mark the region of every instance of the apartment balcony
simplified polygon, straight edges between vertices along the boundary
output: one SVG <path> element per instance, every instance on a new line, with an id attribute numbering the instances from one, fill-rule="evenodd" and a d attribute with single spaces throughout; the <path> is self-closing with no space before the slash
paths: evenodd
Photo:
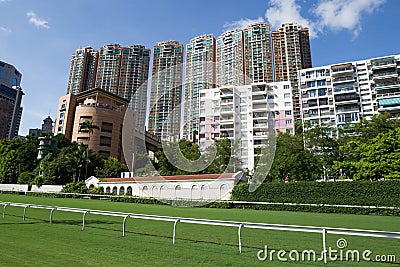
<path id="1" fill-rule="evenodd" d="M 268 115 L 267 112 L 253 112 L 253 118 L 262 119 L 268 119 Z"/>
<path id="2" fill-rule="evenodd" d="M 343 77 L 338 77 L 333 79 L 333 84 L 337 84 L 349 82 L 353 82 L 355 81 L 353 76 L 345 76 Z"/>
<path id="3" fill-rule="evenodd" d="M 336 101 L 335 104 L 337 106 L 349 105 L 354 104 L 358 104 L 359 100 L 357 99 L 348 99 L 346 100 Z"/>
<path id="4" fill-rule="evenodd" d="M 231 108 L 221 108 L 220 111 L 221 116 L 223 114 L 233 114 L 234 112 L 235 111 Z"/>
<path id="5" fill-rule="evenodd" d="M 256 130 L 263 130 L 268 129 L 269 125 L 268 127 L 268 123 L 256 123 L 254 124 L 253 125 L 253 129 Z"/>
<path id="6" fill-rule="evenodd" d="M 393 93 L 377 94 L 376 97 L 378 99 L 391 98 L 397 96 L 399 96 L 400 98 L 400 92 L 391 92 Z"/>
<path id="7" fill-rule="evenodd" d="M 356 92 L 356 87 L 354 86 L 351 86 L 347 87 L 338 87 L 334 88 L 334 90 L 335 96 L 337 94 L 354 93 Z"/>
<path id="8" fill-rule="evenodd" d="M 228 117 L 221 117 L 220 123 L 221 127 L 222 125 L 233 124 L 234 122 L 234 117 L 232 116 Z"/>
<path id="9" fill-rule="evenodd" d="M 233 98 L 228 98 L 230 99 L 222 99 L 220 103 L 221 106 L 233 105 L 234 101 L 233 102 Z"/>
<path id="10" fill-rule="evenodd" d="M 339 76 L 347 74 L 352 74 L 353 72 L 354 71 L 352 66 L 351 65 L 349 66 L 342 67 L 338 67 L 336 68 L 332 67 L 332 71 L 331 75 L 334 76 L 332 77 Z"/>
<path id="11" fill-rule="evenodd" d="M 376 91 L 391 90 L 395 89 L 396 90 L 400 89 L 400 81 L 396 79 L 396 80 L 389 81 L 383 82 L 375 83 L 375 89 Z"/>
<path id="12" fill-rule="evenodd" d="M 379 112 L 391 111 L 396 110 L 400 110 L 400 97 L 394 97 L 390 98 L 378 99 L 379 108 L 378 109 Z"/>
<path id="13" fill-rule="evenodd" d="M 373 80 L 378 83 L 380 79 L 381 80 L 393 78 L 397 78 L 399 76 L 397 71 L 389 71 L 387 72 L 373 73 Z"/>
<path id="14" fill-rule="evenodd" d="M 379 59 L 371 60 L 371 69 L 374 70 L 389 68 L 395 68 L 396 66 L 396 61 L 393 57 L 389 57 L 387 58 L 383 58 Z"/>
<path id="15" fill-rule="evenodd" d="M 231 90 L 223 90 L 221 89 L 220 93 L 220 97 L 223 98 L 233 98 L 233 91 Z"/>
<path id="16" fill-rule="evenodd" d="M 337 108 L 336 111 L 338 113 L 349 113 L 360 112 L 360 108 L 358 106 L 356 107 L 345 107 Z"/>

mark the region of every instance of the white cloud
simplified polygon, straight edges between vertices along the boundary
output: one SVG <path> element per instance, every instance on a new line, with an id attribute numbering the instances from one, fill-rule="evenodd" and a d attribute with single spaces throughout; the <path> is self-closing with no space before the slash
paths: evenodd
<path id="1" fill-rule="evenodd" d="M 8 0 L 0 0 L 0 4 L 10 1 Z"/>
<path id="2" fill-rule="evenodd" d="M 9 33 L 11 33 L 12 32 L 10 28 L 9 30 L 9 28 L 0 26 L 0 32 Z"/>
<path id="3" fill-rule="evenodd" d="M 248 19 L 248 18 L 237 20 L 239 21 L 228 22 L 223 25 L 223 30 L 226 31 L 237 29 L 242 29 L 252 24 L 259 22 L 264 22 L 264 19 L 261 17 L 254 19 Z"/>
<path id="4" fill-rule="evenodd" d="M 301 6 L 296 3 L 296 0 L 270 0 L 270 7 L 266 10 L 265 14 L 266 18 L 270 24 L 272 29 L 276 29 L 280 27 L 285 23 L 296 22 L 301 26 L 310 28 L 310 37 L 315 37 L 318 35 L 314 29 L 314 23 L 311 21 L 303 17 L 300 13 Z"/>
<path id="5" fill-rule="evenodd" d="M 50 27 L 47 21 L 43 19 L 38 17 L 35 12 L 31 11 L 30 11 L 26 14 L 29 20 L 29 23 L 34 25 L 38 28 L 42 27 L 43 28 L 49 29 Z"/>
<path id="6" fill-rule="evenodd" d="M 318 26 L 317 31 L 323 32 L 326 29 L 330 30 L 339 31 L 345 29 L 353 32 L 356 37 L 362 29 L 362 23 L 361 25 L 362 16 L 366 14 L 370 14 L 377 10 L 387 0 L 354 0 L 350 1 L 346 0 L 321 0 L 317 5 L 312 11 L 316 15 L 318 19 Z"/>

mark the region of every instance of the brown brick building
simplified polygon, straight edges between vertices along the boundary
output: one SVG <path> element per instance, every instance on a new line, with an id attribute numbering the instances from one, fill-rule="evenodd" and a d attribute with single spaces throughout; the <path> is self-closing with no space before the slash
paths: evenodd
<path id="1" fill-rule="evenodd" d="M 55 134 L 61 133 L 73 141 L 83 144 L 87 144 L 90 149 L 96 152 L 101 156 L 106 157 L 112 156 L 118 158 L 119 160 L 123 159 L 122 144 L 122 129 L 125 112 L 128 104 L 128 100 L 98 88 L 96 88 L 79 93 L 76 95 L 68 94 L 60 98 L 57 117 L 55 127 Z M 82 124 L 86 121 L 91 122 L 99 128 L 92 131 L 92 132 L 82 128 Z"/>

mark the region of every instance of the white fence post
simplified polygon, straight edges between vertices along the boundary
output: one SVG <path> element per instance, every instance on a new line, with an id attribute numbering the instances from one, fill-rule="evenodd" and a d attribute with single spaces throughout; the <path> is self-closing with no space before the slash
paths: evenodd
<path id="1" fill-rule="evenodd" d="M 3 218 L 5 218 L 6 213 L 6 209 L 7 205 L 9 205 L 7 202 L 5 205 L 4 203 L 3 214 Z"/>
<path id="2" fill-rule="evenodd" d="M 129 216 L 130 215 L 126 215 L 124 218 L 123 223 L 123 237 L 125 237 L 126 222 L 126 221 Z"/>
<path id="3" fill-rule="evenodd" d="M 30 205 L 26 205 L 24 208 L 23 219 L 23 221 L 25 221 L 26 215 L 26 211 L 29 206 L 30 208 Z"/>
<path id="4" fill-rule="evenodd" d="M 326 236 L 327 230 L 325 229 L 322 230 L 323 247 L 323 252 L 324 264 L 327 264 L 327 257 L 326 242 Z"/>
<path id="5" fill-rule="evenodd" d="M 82 232 L 85 228 L 85 222 L 86 214 L 90 212 L 89 211 L 85 211 L 83 215 L 82 228 Z"/>
<path id="6" fill-rule="evenodd" d="M 50 217 L 50 224 L 52 224 L 52 222 L 53 212 L 58 208 L 53 208 L 52 210 L 51 208 Z"/>
<path id="7" fill-rule="evenodd" d="M 176 236 L 176 225 L 179 221 L 180 223 L 180 219 L 176 219 L 178 220 L 175 220 L 174 224 L 173 233 L 173 244 L 175 244 Z"/>
<path id="8" fill-rule="evenodd" d="M 241 229 L 243 226 L 242 222 L 240 225 L 239 223 L 238 234 L 239 250 L 240 255 L 242 253 L 242 249 L 241 234 Z"/>

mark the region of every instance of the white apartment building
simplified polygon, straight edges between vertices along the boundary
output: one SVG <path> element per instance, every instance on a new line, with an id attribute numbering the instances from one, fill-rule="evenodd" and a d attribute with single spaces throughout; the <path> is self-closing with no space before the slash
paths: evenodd
<path id="1" fill-rule="evenodd" d="M 303 125 L 328 125 L 331 129 L 331 135 L 337 137 L 339 134 L 339 130 L 351 131 L 351 128 L 363 118 L 369 119 L 375 114 L 383 112 L 388 112 L 394 117 L 400 116 L 400 55 L 391 56 L 324 66 L 300 70 L 300 80 L 302 117 Z"/>
<path id="2" fill-rule="evenodd" d="M 254 166 L 255 148 L 261 146 L 268 144 L 269 136 L 271 132 L 276 133 L 277 131 L 294 133 L 294 121 L 292 111 L 293 106 L 292 97 L 292 89 L 289 81 L 285 82 L 265 83 L 254 83 L 250 85 L 238 86 L 227 86 L 200 91 L 200 111 L 199 136 L 199 144 L 201 149 L 204 150 L 215 141 L 222 137 L 226 137 L 237 142 L 238 147 L 237 156 L 241 162 L 242 168 L 252 170 Z"/>

